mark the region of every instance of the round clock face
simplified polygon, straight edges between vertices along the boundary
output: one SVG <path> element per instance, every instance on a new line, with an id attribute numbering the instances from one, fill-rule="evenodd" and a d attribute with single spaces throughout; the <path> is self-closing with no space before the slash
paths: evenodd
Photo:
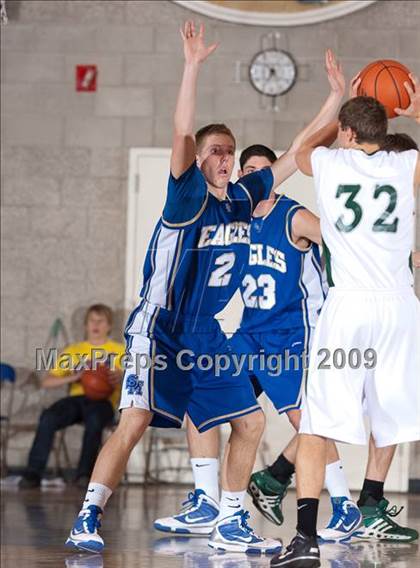
<path id="1" fill-rule="evenodd" d="M 265 95 L 274 97 L 284 94 L 290 90 L 295 82 L 297 74 L 297 68 L 293 59 L 287 52 L 280 50 L 269 49 L 260 52 L 255 56 L 251 63 L 249 70 L 250 81 L 256 90 Z"/>

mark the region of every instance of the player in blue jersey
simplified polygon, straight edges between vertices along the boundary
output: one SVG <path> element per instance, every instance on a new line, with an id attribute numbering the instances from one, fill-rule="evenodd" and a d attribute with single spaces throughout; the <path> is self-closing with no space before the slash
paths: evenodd
<path id="1" fill-rule="evenodd" d="M 301 396 L 305 372 L 305 363 L 314 326 L 325 297 L 323 286 L 319 247 L 321 240 L 319 218 L 287 196 L 280 194 L 259 204 L 254 212 L 251 224 L 251 239 L 249 263 L 241 275 L 241 294 L 245 306 L 240 328 L 229 342 L 233 352 L 245 360 L 244 368 L 253 385 L 257 398 L 264 390 L 279 414 L 286 413 L 295 430 L 299 429 Z M 278 525 L 283 523 L 281 504 L 294 472 L 297 436 L 295 436 L 275 462 L 269 467 L 252 475 L 248 489 L 258 510 L 268 519 Z M 352 500 L 335 445 L 330 443 L 325 482 L 333 503 L 333 519 L 322 533 L 325 540 L 346 540 L 360 523 L 361 516 Z M 200 435 L 189 421 L 188 433 L 196 491 L 203 491 L 213 499 L 218 501 L 218 432 L 214 430 Z M 262 145 L 254 145 L 241 152 L 239 178 L 269 166 L 277 160 L 274 151 Z M 180 515 L 156 520 L 155 526 L 159 531 L 202 534 L 203 528 L 184 520 Z"/>
<path id="2" fill-rule="evenodd" d="M 194 121 L 198 73 L 201 65 L 216 48 L 216 44 L 205 47 L 203 25 L 197 33 L 192 22 L 187 22 L 182 31 L 185 65 L 174 117 L 174 132 L 167 197 L 162 216 L 154 231 L 144 267 L 144 281 L 139 305 L 130 316 L 126 328 L 127 352 L 133 360 L 133 367 L 125 372 L 120 408 L 121 418 L 117 429 L 104 445 L 96 463 L 83 505 L 66 544 L 84 550 L 100 552 L 105 544 L 97 531 L 105 504 L 121 479 L 131 452 L 150 424 L 163 427 L 180 427 L 186 410 L 198 431 L 203 432 L 223 422 L 231 423 L 230 449 L 222 479 L 222 494 L 220 505 L 203 493 L 195 493 L 184 513 L 186 518 L 206 529 L 219 516 L 209 542 L 210 546 L 229 551 L 271 553 L 281 550 L 279 541 L 261 538 L 249 527 L 243 505 L 247 486 L 264 426 L 264 415 L 256 400 L 253 389 L 246 375 L 233 376 L 230 371 L 217 375 L 208 367 L 204 369 L 203 356 L 210 358 L 230 352 L 229 344 L 214 316 L 226 305 L 239 285 L 241 268 L 248 259 L 250 222 L 253 209 L 295 170 L 295 152 L 308 133 L 308 128 L 296 138 L 291 148 L 270 167 L 246 176 L 234 185 L 229 182 L 234 163 L 235 138 L 225 125 L 208 125 L 194 134 Z M 334 88 L 316 123 L 325 123 L 338 107 L 344 92 Z M 330 67 L 331 76 L 339 74 L 335 62 Z"/>

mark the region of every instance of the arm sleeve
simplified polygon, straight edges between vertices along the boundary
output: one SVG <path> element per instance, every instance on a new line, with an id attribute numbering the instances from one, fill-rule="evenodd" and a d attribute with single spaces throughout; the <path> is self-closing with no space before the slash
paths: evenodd
<path id="1" fill-rule="evenodd" d="M 204 205 L 207 197 L 207 185 L 204 176 L 198 167 L 195 162 L 177 179 L 171 173 L 168 182 L 166 202 L 163 211 L 163 221 L 172 225 L 177 225 L 192 222 Z"/>
<path id="2" fill-rule="evenodd" d="M 237 182 L 246 192 L 251 202 L 252 209 L 253 211 L 259 202 L 268 198 L 273 187 L 274 180 L 271 168 L 267 167 L 244 176 Z"/>

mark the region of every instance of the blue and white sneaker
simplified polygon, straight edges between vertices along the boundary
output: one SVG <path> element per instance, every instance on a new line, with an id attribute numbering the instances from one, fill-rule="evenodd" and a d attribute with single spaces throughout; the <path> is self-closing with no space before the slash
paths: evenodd
<path id="1" fill-rule="evenodd" d="M 241 510 L 230 516 L 218 521 L 210 537 L 209 546 L 215 549 L 232 552 L 242 552 L 260 554 L 275 554 L 280 552 L 282 547 L 281 542 L 271 539 L 267 539 L 257 536 L 246 522 L 250 515 L 247 511 Z"/>
<path id="2" fill-rule="evenodd" d="M 362 523 L 362 514 L 354 502 L 345 497 L 333 497 L 331 500 L 333 510 L 332 512 L 332 516 L 326 528 L 318 531 L 318 537 L 321 541 L 331 543 L 345 542 L 350 540 L 353 533 L 355 533 Z"/>
<path id="3" fill-rule="evenodd" d="M 198 489 L 188 494 L 188 499 L 183 503 L 183 507 L 180 513 L 172 517 L 157 519 L 154 523 L 154 528 L 164 532 L 170 532 L 179 534 L 198 535 L 210 535 L 214 528 L 219 512 L 219 507 L 217 503 L 202 490 Z"/>
<path id="4" fill-rule="evenodd" d="M 85 551 L 100 553 L 104 547 L 104 542 L 96 530 L 101 526 L 100 520 L 102 516 L 102 509 L 95 505 L 90 505 L 85 509 L 81 510 L 73 526 L 69 536 L 65 544 L 70 547 Z"/>

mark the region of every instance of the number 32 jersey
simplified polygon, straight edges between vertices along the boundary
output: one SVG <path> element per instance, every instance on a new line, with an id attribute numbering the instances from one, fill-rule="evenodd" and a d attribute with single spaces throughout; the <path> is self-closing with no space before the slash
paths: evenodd
<path id="1" fill-rule="evenodd" d="M 226 199 L 220 200 L 207 190 L 206 180 L 195 163 L 176 180 L 171 174 L 169 179 L 167 198 L 162 217 L 156 225 L 145 261 L 143 285 L 140 295 L 151 303 L 174 312 L 177 316 L 198 318 L 215 315 L 225 307 L 239 286 L 243 269 L 248 260 L 250 237 L 250 224 L 252 212 L 259 201 L 268 198 L 273 185 L 273 176 L 270 167 L 243 177 L 236 183 L 228 183 Z"/>
<path id="2" fill-rule="evenodd" d="M 418 152 L 414 150 L 399 153 L 379 151 L 370 155 L 358 149 L 330 149 L 319 147 L 313 151 L 311 160 L 320 213 L 322 235 L 324 240 L 329 284 L 344 289 L 384 290 L 406 288 L 412 285 L 413 280 L 409 265 L 414 233 L 414 203 L 413 184 Z"/>

